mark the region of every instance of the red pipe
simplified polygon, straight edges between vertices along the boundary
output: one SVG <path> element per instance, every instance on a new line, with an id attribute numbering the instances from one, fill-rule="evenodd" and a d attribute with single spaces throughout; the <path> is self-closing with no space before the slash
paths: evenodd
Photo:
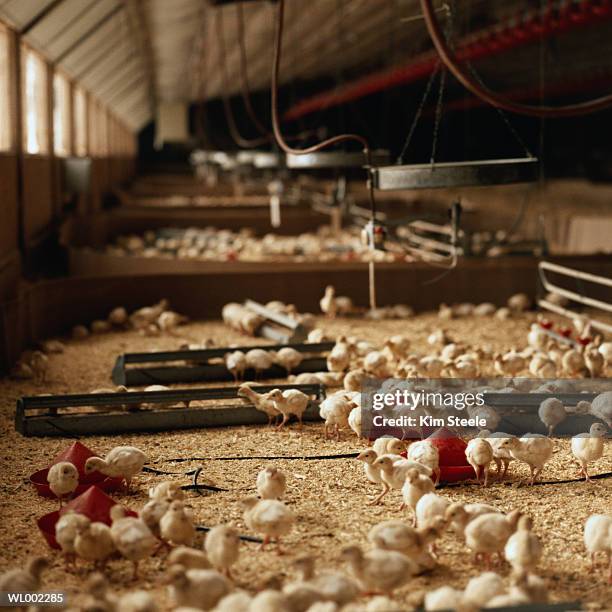
<path id="1" fill-rule="evenodd" d="M 514 17 L 501 24 L 486 29 L 461 41 L 456 47 L 455 56 L 462 61 L 473 61 L 493 56 L 508 50 L 582 27 L 599 24 L 606 20 L 612 19 L 612 0 L 583 0 L 579 7 L 571 4 L 555 13 L 548 8 L 541 14 L 535 13 L 526 18 Z M 401 65 L 372 74 L 328 91 L 307 98 L 291 107 L 284 115 L 284 120 L 294 120 L 314 112 L 342 104 L 354 100 L 400 85 L 416 81 L 428 76 L 437 64 L 439 56 L 433 51 L 418 55 L 408 64 Z"/>

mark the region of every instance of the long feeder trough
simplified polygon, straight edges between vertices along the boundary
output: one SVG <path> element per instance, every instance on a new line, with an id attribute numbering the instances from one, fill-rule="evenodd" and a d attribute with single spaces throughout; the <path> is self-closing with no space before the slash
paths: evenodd
<path id="1" fill-rule="evenodd" d="M 115 384 L 133 386 L 184 382 L 189 383 L 208 381 L 216 381 L 233 380 L 233 376 L 224 363 L 209 363 L 233 351 L 247 352 L 253 349 L 262 349 L 268 351 L 277 351 L 285 347 L 290 347 L 306 355 L 301 363 L 291 373 L 297 373 L 327 371 L 326 358 L 316 354 L 330 351 L 334 345 L 333 341 L 324 343 L 264 345 L 214 348 L 208 349 L 129 353 L 120 355 L 116 360 L 112 373 L 112 379 Z M 258 373 L 260 379 L 284 378 L 288 372 L 281 366 L 275 364 L 269 368 Z M 245 379 L 255 379 L 255 371 L 248 368 L 245 372 Z M 147 364 L 139 368 L 136 364 Z"/>
<path id="2" fill-rule="evenodd" d="M 198 428 L 266 424 L 267 416 L 241 400 L 236 404 L 238 387 L 203 388 L 148 392 L 141 391 L 116 393 L 80 394 L 23 397 L 17 401 L 15 421 L 15 429 L 24 436 L 55 436 L 72 437 L 86 435 L 103 435 L 136 432 L 151 432 Z M 304 420 L 319 420 L 318 402 L 325 397 L 325 387 L 321 385 L 265 385 L 257 386 L 257 392 L 267 392 L 273 389 L 298 389 L 312 398 L 304 414 Z M 191 402 L 216 402 L 214 406 L 204 407 L 191 407 Z M 161 404 L 160 408 L 140 408 L 126 411 L 126 406 L 143 406 Z M 70 408 L 75 409 L 68 412 L 58 412 Z"/>
<path id="3" fill-rule="evenodd" d="M 307 336 L 307 330 L 303 325 L 291 317 L 273 310 L 253 300 L 247 299 L 242 306 L 259 315 L 265 319 L 256 331 L 256 335 L 262 337 L 269 339 L 281 344 L 296 343 L 303 342 Z"/>
<path id="4" fill-rule="evenodd" d="M 373 184 L 376 189 L 385 191 L 400 190 L 446 188 L 473 186 L 502 185 L 506 184 L 530 182 L 537 180 L 539 164 L 537 158 L 518 158 L 514 159 L 485 160 L 460 162 L 450 162 L 407 165 L 393 165 L 376 167 L 372 168 Z"/>

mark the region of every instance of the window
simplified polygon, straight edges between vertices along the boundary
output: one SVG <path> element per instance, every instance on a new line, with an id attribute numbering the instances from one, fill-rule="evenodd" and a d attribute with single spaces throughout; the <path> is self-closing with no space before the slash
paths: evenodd
<path id="1" fill-rule="evenodd" d="M 23 47 L 23 94 L 24 128 L 24 148 L 26 153 L 33 154 L 43 154 L 48 153 L 48 109 L 47 105 L 48 97 L 47 67 L 41 57 L 29 48 Z"/>
<path id="2" fill-rule="evenodd" d="M 88 152 L 88 141 L 87 137 L 88 129 L 87 98 L 84 90 L 79 87 L 75 87 L 73 104 L 74 108 L 75 150 L 75 155 L 82 157 L 87 156 Z"/>
<path id="3" fill-rule="evenodd" d="M 70 85 L 67 79 L 63 75 L 56 73 L 53 80 L 54 107 L 53 112 L 54 148 L 54 153 L 58 156 L 67 157 L 71 152 L 71 116 L 70 93 Z"/>
<path id="4" fill-rule="evenodd" d="M 13 141 L 13 128 L 11 106 L 11 77 L 10 62 L 11 52 L 9 34 L 8 30 L 0 23 L 0 151 L 8 151 L 12 149 Z"/>

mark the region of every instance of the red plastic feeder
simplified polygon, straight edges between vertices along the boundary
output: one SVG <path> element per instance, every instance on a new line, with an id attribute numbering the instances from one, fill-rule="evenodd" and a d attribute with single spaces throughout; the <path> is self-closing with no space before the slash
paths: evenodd
<path id="1" fill-rule="evenodd" d="M 30 481 L 36 488 L 39 495 L 51 498 L 56 498 L 55 494 L 50 490 L 47 480 L 48 472 L 51 466 L 63 461 L 68 461 L 75 465 L 79 473 L 79 484 L 75 492 L 75 496 L 81 494 L 94 485 L 106 491 L 113 491 L 119 488 L 122 482 L 120 478 L 114 478 L 108 477 L 98 472 L 94 472 L 90 474 L 85 474 L 84 467 L 88 458 L 98 455 L 76 440 L 71 446 L 55 457 L 50 466 L 34 473 L 30 477 Z"/>
<path id="2" fill-rule="evenodd" d="M 102 522 L 108 525 L 111 525 L 110 510 L 117 503 L 96 486 L 90 485 L 86 491 L 62 507 L 61 510 L 52 512 L 41 517 L 37 521 L 38 526 L 50 547 L 58 549 L 59 547 L 55 538 L 55 526 L 60 516 L 69 511 L 73 511 L 86 516 L 93 522 Z M 136 516 L 138 514 L 126 508 L 126 514 L 130 516 Z"/>
<path id="3" fill-rule="evenodd" d="M 432 433 L 427 439 L 433 443 L 438 449 L 440 458 L 441 482 L 454 482 L 471 479 L 475 479 L 476 475 L 473 469 L 467 462 L 465 451 L 467 444 L 446 427 L 441 427 Z"/>

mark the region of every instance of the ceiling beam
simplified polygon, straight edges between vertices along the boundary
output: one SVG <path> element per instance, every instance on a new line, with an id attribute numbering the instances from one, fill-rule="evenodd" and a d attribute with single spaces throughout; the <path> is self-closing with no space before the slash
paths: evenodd
<path id="1" fill-rule="evenodd" d="M 27 34 L 63 3 L 66 0 L 53 0 L 50 4 L 46 6 L 43 10 L 36 14 L 19 32 L 20 36 L 25 36 Z"/>

